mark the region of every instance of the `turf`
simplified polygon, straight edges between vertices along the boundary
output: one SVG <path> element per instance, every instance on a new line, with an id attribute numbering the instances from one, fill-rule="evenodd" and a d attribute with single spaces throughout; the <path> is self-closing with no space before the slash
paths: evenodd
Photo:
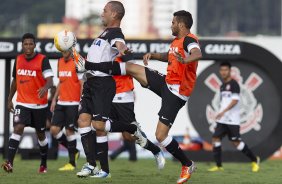
<path id="1" fill-rule="evenodd" d="M 117 160 L 110 163 L 112 178 L 108 179 L 78 178 L 75 176 L 75 172 L 58 172 L 57 169 L 61 166 L 65 164 L 66 158 L 61 158 L 58 160 L 48 161 L 48 173 L 44 174 L 37 174 L 37 172 L 39 161 L 35 160 L 30 161 L 17 158 L 15 161 L 14 171 L 12 174 L 8 174 L 1 170 L 0 173 L 0 184 L 26 184 L 24 183 L 33 184 L 76 184 L 93 183 L 98 184 L 102 183 L 123 184 L 174 184 L 179 175 L 180 171 L 180 165 L 179 163 L 168 160 L 165 169 L 161 171 L 157 171 L 154 160 L 148 159 L 143 159 L 133 163 L 123 159 Z M 206 171 L 212 164 L 207 163 L 197 163 L 198 168 L 196 173 L 191 178 L 188 183 L 215 184 L 260 184 L 273 183 L 282 184 L 282 161 L 267 161 L 262 163 L 260 172 L 256 173 L 250 172 L 250 163 L 224 163 L 225 172 L 216 173 L 210 173 Z M 83 165 L 84 160 L 82 157 L 77 164 L 79 168 Z"/>

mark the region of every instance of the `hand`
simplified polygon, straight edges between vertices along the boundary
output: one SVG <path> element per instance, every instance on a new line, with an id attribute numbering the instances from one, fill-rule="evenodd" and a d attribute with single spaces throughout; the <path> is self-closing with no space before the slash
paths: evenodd
<path id="1" fill-rule="evenodd" d="M 10 112 L 14 113 L 14 109 L 15 111 L 13 103 L 10 99 L 8 102 L 8 108 L 9 112 Z"/>
<path id="2" fill-rule="evenodd" d="M 225 113 L 226 112 L 222 112 L 216 115 L 216 120 L 221 119 Z"/>
<path id="3" fill-rule="evenodd" d="M 121 50 L 117 57 L 121 57 L 121 56 L 133 53 L 133 51 L 126 47 L 125 48 Z"/>
<path id="4" fill-rule="evenodd" d="M 176 58 L 180 63 L 184 64 L 184 59 L 180 53 L 178 52 L 173 52 L 173 53 Z"/>
<path id="5" fill-rule="evenodd" d="M 43 98 L 46 93 L 48 92 L 48 88 L 46 88 L 45 86 L 43 87 L 38 90 L 37 89 L 38 95 L 39 98 Z"/>
<path id="6" fill-rule="evenodd" d="M 53 99 L 50 107 L 50 111 L 53 112 L 54 112 L 56 104 L 57 103 L 55 99 Z"/>
<path id="7" fill-rule="evenodd" d="M 77 71 L 78 73 L 82 73 L 86 72 L 85 65 L 86 60 L 78 53 L 74 47 L 73 46 L 71 54 L 74 62 L 76 66 Z"/>
<path id="8" fill-rule="evenodd" d="M 148 61 L 151 59 L 152 55 L 151 53 L 148 53 L 144 55 L 143 58 L 143 62 L 146 67 L 148 65 Z"/>

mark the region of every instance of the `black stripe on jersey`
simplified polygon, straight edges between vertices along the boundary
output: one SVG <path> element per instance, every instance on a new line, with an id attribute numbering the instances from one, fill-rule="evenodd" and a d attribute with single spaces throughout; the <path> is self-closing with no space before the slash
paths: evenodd
<path id="1" fill-rule="evenodd" d="M 98 38 L 105 40 L 107 40 L 111 45 L 111 41 L 115 39 L 120 39 L 124 40 L 124 36 L 122 32 L 121 28 L 108 28 L 104 30 L 104 31 Z M 112 46 L 115 47 L 115 45 Z"/>
<path id="2" fill-rule="evenodd" d="M 184 38 L 183 46 L 184 50 L 188 53 L 189 53 L 188 50 L 188 45 L 192 43 L 194 43 L 198 44 L 197 40 L 191 37 L 187 36 Z"/>
<path id="3" fill-rule="evenodd" d="M 132 53 L 128 53 L 128 54 L 121 56 L 122 62 L 126 62 L 129 61 L 134 60 L 134 57 Z"/>

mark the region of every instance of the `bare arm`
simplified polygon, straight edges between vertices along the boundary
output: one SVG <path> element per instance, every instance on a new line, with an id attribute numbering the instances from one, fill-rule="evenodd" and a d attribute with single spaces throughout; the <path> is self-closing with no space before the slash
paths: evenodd
<path id="1" fill-rule="evenodd" d="M 49 76 L 51 77 L 47 77 L 46 80 L 47 81 L 45 85 L 46 86 L 44 86 L 38 90 L 38 97 L 41 98 L 47 93 L 49 88 L 52 86 L 53 86 L 53 76 Z"/>
<path id="2" fill-rule="evenodd" d="M 57 101 L 58 95 L 59 97 L 60 84 L 59 82 L 56 88 L 56 90 L 52 99 L 52 102 L 50 107 L 50 111 L 53 112 L 54 112 Z"/>
<path id="3" fill-rule="evenodd" d="M 167 52 L 165 53 L 148 53 L 143 56 L 143 61 L 144 65 L 148 65 L 148 62 L 150 59 L 157 60 L 164 62 L 167 62 L 168 60 L 168 54 Z"/>
<path id="4" fill-rule="evenodd" d="M 233 99 L 229 105 L 221 112 L 216 116 L 216 119 L 220 119 L 225 113 L 231 109 L 237 104 L 239 100 L 237 100 Z"/>
<path id="5" fill-rule="evenodd" d="M 195 61 L 197 61 L 202 58 L 202 54 L 200 49 L 196 48 L 192 48 L 194 49 L 191 49 L 190 54 L 188 57 L 183 58 L 181 54 L 176 52 L 174 54 L 177 58 L 178 61 L 185 64 Z"/>
<path id="6" fill-rule="evenodd" d="M 116 41 L 115 44 L 120 54 L 123 55 L 128 54 L 126 53 L 131 52 L 127 46 L 122 42 L 120 41 Z"/>
<path id="7" fill-rule="evenodd" d="M 8 98 L 8 109 L 10 112 L 14 112 L 14 106 L 12 100 L 14 96 L 15 92 L 16 94 L 17 87 L 16 80 L 13 78 L 10 88 L 10 92 Z"/>

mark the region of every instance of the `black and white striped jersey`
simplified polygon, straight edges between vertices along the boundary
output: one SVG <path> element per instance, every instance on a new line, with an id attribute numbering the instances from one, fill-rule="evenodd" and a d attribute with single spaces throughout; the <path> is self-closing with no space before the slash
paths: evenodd
<path id="1" fill-rule="evenodd" d="M 105 62 L 114 61 L 119 52 L 116 47 L 116 42 L 120 42 L 125 43 L 123 34 L 121 28 L 106 28 L 101 35 L 94 40 L 88 52 L 87 59 L 89 62 L 98 63 Z M 110 75 L 99 71 L 88 71 L 86 76 L 88 77 L 97 76 L 101 77 L 105 76 L 109 76 Z"/>

